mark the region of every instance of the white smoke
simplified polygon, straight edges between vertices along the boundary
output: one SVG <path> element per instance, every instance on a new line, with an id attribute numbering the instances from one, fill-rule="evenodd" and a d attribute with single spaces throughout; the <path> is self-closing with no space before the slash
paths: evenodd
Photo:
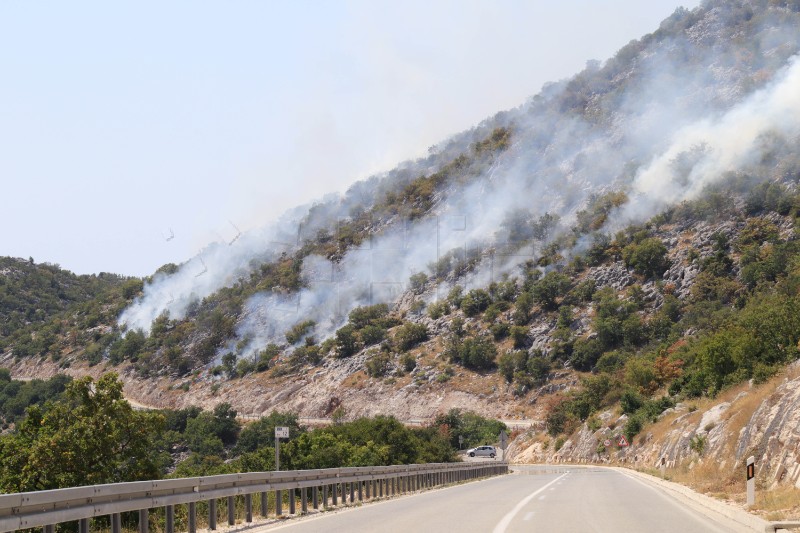
<path id="1" fill-rule="evenodd" d="M 285 332 L 297 322 L 314 319 L 316 339 L 327 338 L 346 322 L 348 313 L 357 306 L 393 301 L 407 290 L 410 274 L 430 271 L 428 266 L 449 254 L 462 257 L 481 252 L 478 267 L 462 278 L 446 280 L 469 288 L 483 286 L 511 272 L 539 253 L 544 241 L 523 247 L 508 241 L 502 226 L 510 212 L 525 210 L 534 219 L 548 213 L 559 215 L 562 229 L 569 229 L 592 195 L 627 186 L 630 199 L 602 230 L 611 231 L 649 218 L 668 205 L 692 197 L 729 171 L 757 164 L 772 136 L 795 138 L 800 134 L 800 60 L 794 58 L 762 89 L 745 98 L 740 95 L 747 73 L 718 69 L 717 64 L 730 64 L 730 57 L 715 51 L 687 70 L 681 59 L 693 44 L 689 40 L 657 43 L 643 50 L 633 72 L 619 72 L 614 75 L 638 79 L 615 101 L 593 96 L 583 117 L 558 109 L 566 95 L 581 93 L 580 77 L 597 81 L 595 64 L 573 81 L 550 85 L 521 108 L 500 115 L 439 147 L 428 159 L 405 164 L 382 179 L 374 178 L 355 185 L 343 198 L 330 198 L 311 207 L 296 208 L 271 227 L 245 234 L 230 246 L 224 243 L 213 244 L 171 276 L 157 275 L 145 288 L 144 295 L 123 313 L 119 323 L 148 331 L 152 321 L 166 311 L 173 320 L 184 317 L 191 304 L 246 276 L 262 262 L 272 261 L 354 213 L 366 211 L 382 199 L 389 189 L 396 190 L 420 175 L 431 175 L 497 126 L 513 127 L 512 145 L 489 164 L 479 160 L 467 181 L 438 192 L 432 216 L 412 221 L 374 221 L 375 236 L 348 251 L 337 264 L 318 256 L 305 257 L 302 274 L 304 288 L 292 295 L 267 290 L 247 300 L 237 327 L 237 337 L 245 342 L 240 354 L 247 356 L 271 342 L 283 343 Z M 780 33 L 800 42 L 798 27 L 783 27 Z M 429 300 L 447 290 L 437 290 L 424 296 Z M 590 238 L 583 238 L 578 248 L 588 246 Z M 774 54 L 764 59 L 766 66 L 778 56 Z"/>
<path id="2" fill-rule="evenodd" d="M 717 119 L 705 119 L 686 126 L 675 133 L 669 148 L 656 157 L 637 175 L 632 188 L 631 200 L 621 210 L 618 226 L 644 219 L 677 202 L 695 197 L 707 186 L 722 178 L 726 174 L 757 163 L 762 154 L 769 149 L 769 140 L 775 136 L 791 139 L 800 135 L 800 57 L 795 56 L 775 80 Z"/>

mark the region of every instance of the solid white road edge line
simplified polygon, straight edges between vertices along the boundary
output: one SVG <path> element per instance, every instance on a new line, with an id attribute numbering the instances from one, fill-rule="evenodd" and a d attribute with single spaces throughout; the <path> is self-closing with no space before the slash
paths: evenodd
<path id="1" fill-rule="evenodd" d="M 539 494 L 559 480 L 566 476 L 569 473 L 565 473 L 532 493 L 519 502 L 517 504 L 510 512 L 506 514 L 493 530 L 493 533 L 504 533 L 516 514 L 526 505 Z"/>

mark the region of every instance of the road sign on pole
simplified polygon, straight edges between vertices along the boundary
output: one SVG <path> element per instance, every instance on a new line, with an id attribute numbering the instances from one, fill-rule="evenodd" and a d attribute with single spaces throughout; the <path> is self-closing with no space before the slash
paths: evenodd
<path id="1" fill-rule="evenodd" d="M 278 471 L 280 470 L 280 459 L 279 448 L 280 438 L 289 438 L 289 427 L 281 427 L 275 426 L 275 470 Z"/>
<path id="2" fill-rule="evenodd" d="M 464 439 L 462 435 L 459 435 L 458 439 L 459 441 L 459 449 L 463 449 L 463 443 Z"/>
<path id="3" fill-rule="evenodd" d="M 755 504 L 755 473 L 754 456 L 747 457 L 746 470 L 746 480 L 747 506 L 750 507 Z"/>
<path id="4" fill-rule="evenodd" d="M 505 458 L 505 453 L 507 446 L 507 435 L 505 431 L 506 430 L 501 430 L 499 437 L 500 443 L 500 447 L 502 451 L 502 459 L 504 462 Z"/>
<path id="5" fill-rule="evenodd" d="M 625 447 L 629 446 L 629 444 L 625 436 L 623 435 L 621 435 L 619 439 L 618 444 L 621 447 Z"/>

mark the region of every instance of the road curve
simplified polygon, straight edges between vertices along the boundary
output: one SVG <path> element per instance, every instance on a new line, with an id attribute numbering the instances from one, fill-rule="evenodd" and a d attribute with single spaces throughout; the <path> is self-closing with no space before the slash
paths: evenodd
<path id="1" fill-rule="evenodd" d="M 535 532 L 628 532 L 673 533 L 752 531 L 729 523 L 721 524 L 683 505 L 657 487 L 615 469 L 541 466 L 513 467 L 514 472 L 510 475 L 402 497 L 340 511 L 322 513 L 274 525 L 258 527 L 254 531 L 297 533 L 325 531 L 372 532 L 490 532 L 494 533 Z"/>

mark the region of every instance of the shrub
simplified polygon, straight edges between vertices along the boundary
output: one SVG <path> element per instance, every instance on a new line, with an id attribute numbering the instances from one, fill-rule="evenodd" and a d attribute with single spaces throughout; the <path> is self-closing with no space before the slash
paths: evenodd
<path id="1" fill-rule="evenodd" d="M 522 292 L 517 298 L 515 305 L 515 310 L 512 317 L 513 322 L 518 325 L 526 325 L 530 320 L 530 312 L 535 302 L 533 296 L 530 292 Z"/>
<path id="2" fill-rule="evenodd" d="M 489 340 L 483 337 L 469 337 L 463 340 L 457 339 L 453 341 L 448 351 L 452 360 L 461 364 L 465 367 L 477 370 L 487 370 L 494 367 L 497 354 L 497 350 L 494 344 Z"/>
<path id="3" fill-rule="evenodd" d="M 489 329 L 493 336 L 493 337 L 497 342 L 507 337 L 509 333 L 509 324 L 502 322 L 497 322 L 499 323 L 492 324 Z"/>
<path id="4" fill-rule="evenodd" d="M 348 357 L 356 353 L 360 348 L 355 328 L 351 323 L 337 330 L 335 336 L 336 356 L 340 358 Z"/>
<path id="5" fill-rule="evenodd" d="M 461 300 L 460 307 L 466 316 L 472 317 L 482 312 L 487 309 L 491 302 L 491 298 L 487 292 L 481 289 L 476 289 L 471 291 Z"/>
<path id="6" fill-rule="evenodd" d="M 414 293 L 419 294 L 423 292 L 426 284 L 428 280 L 428 276 L 421 272 L 411 275 L 409 279 L 409 284 L 411 289 Z"/>
<path id="7" fill-rule="evenodd" d="M 623 259 L 626 265 L 648 278 L 661 277 L 665 271 L 669 268 L 669 261 L 666 256 L 668 251 L 666 247 L 658 238 L 647 238 L 637 243 L 631 243 L 622 250 Z"/>
<path id="8" fill-rule="evenodd" d="M 623 413 L 631 415 L 643 406 L 644 401 L 640 394 L 632 390 L 628 389 L 622 395 L 620 399 L 620 405 Z"/>
<path id="9" fill-rule="evenodd" d="M 623 429 L 623 433 L 626 437 L 629 443 L 632 442 L 633 437 L 641 431 L 643 424 L 640 418 L 636 416 L 632 416 L 627 420 Z"/>
<path id="10" fill-rule="evenodd" d="M 504 377 L 508 383 L 512 382 L 514 378 L 515 367 L 513 355 L 509 353 L 507 353 L 500 356 L 497 363 L 499 373 L 504 376 Z"/>
<path id="11" fill-rule="evenodd" d="M 528 328 L 523 326 L 515 326 L 510 327 L 510 335 L 513 340 L 515 349 L 519 349 L 527 347 L 530 340 L 528 336 Z"/>
<path id="12" fill-rule="evenodd" d="M 375 304 L 377 305 L 358 307 L 351 311 L 349 315 L 349 323 L 357 330 L 362 329 L 368 325 L 372 324 L 387 327 L 388 324 L 384 323 L 389 311 L 388 304 Z"/>
<path id="13" fill-rule="evenodd" d="M 441 300 L 428 305 L 428 314 L 431 319 L 436 320 L 450 313 L 450 307 L 447 300 Z"/>
<path id="14" fill-rule="evenodd" d="M 406 372 L 410 372 L 416 368 L 417 364 L 415 357 L 408 353 L 405 353 L 400 358 L 400 363 Z"/>
<path id="15" fill-rule="evenodd" d="M 428 339 L 428 332 L 425 325 L 411 322 L 407 322 L 400 327 L 395 334 L 395 340 L 399 349 L 405 351 L 414 347 L 420 343 Z"/>
<path id="16" fill-rule="evenodd" d="M 526 365 L 526 372 L 537 382 L 543 382 L 547 377 L 550 371 L 550 361 L 538 352 L 538 354 L 529 356 Z"/>
<path id="17" fill-rule="evenodd" d="M 313 320 L 307 320 L 294 325 L 290 330 L 285 333 L 285 337 L 288 344 L 293 345 L 302 340 L 316 324 Z"/>
<path id="18" fill-rule="evenodd" d="M 386 335 L 386 330 L 379 326 L 370 324 L 364 327 L 360 332 L 360 337 L 364 346 L 370 346 L 379 343 L 385 339 Z"/>
<path id="19" fill-rule="evenodd" d="M 569 277 L 556 271 L 549 272 L 533 286 L 532 293 L 534 299 L 541 304 L 544 308 L 552 310 L 557 307 L 557 300 L 565 295 L 568 291 L 570 287 L 571 281 Z"/>
<path id="20" fill-rule="evenodd" d="M 600 341 L 596 339 L 582 340 L 576 341 L 573 346 L 573 351 L 570 357 L 570 361 L 574 369 L 581 371 L 588 371 L 593 369 L 603 352 L 603 347 Z"/>
<path id="21" fill-rule="evenodd" d="M 384 353 L 380 353 L 369 358 L 365 363 L 367 374 L 371 377 L 376 378 L 381 377 L 387 374 L 390 368 L 390 359 L 388 354 Z"/>

